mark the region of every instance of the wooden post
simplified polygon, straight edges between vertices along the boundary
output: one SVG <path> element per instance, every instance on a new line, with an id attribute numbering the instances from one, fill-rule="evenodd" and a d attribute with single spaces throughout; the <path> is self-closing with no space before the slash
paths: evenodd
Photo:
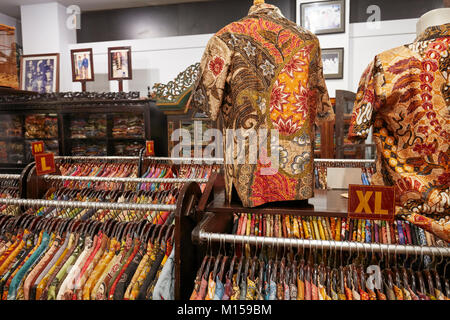
<path id="1" fill-rule="evenodd" d="M 82 88 L 82 92 L 86 92 L 86 81 L 81 81 Z"/>
<path id="2" fill-rule="evenodd" d="M 118 80 L 119 88 L 119 92 L 123 92 L 123 80 L 119 79 L 121 80 Z"/>

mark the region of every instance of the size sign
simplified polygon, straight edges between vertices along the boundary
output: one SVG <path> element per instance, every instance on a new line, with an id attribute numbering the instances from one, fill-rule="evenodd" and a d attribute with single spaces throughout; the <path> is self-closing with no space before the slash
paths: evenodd
<path id="1" fill-rule="evenodd" d="M 154 141 L 152 140 L 148 140 L 150 141 L 146 141 L 146 156 L 154 156 L 155 152 L 154 151 Z"/>
<path id="2" fill-rule="evenodd" d="M 39 176 L 41 175 L 48 174 L 56 172 L 56 170 L 54 158 L 54 154 L 52 153 L 41 153 L 35 155 L 36 170 L 36 174 Z"/>
<path id="3" fill-rule="evenodd" d="M 395 194 L 394 187 L 384 186 L 351 185 L 349 185 L 348 212 L 348 218 L 372 219 L 394 221 L 395 205 Z"/>
<path id="4" fill-rule="evenodd" d="M 31 143 L 32 155 L 34 155 L 39 154 L 44 152 L 44 145 L 43 141 L 36 141 Z"/>

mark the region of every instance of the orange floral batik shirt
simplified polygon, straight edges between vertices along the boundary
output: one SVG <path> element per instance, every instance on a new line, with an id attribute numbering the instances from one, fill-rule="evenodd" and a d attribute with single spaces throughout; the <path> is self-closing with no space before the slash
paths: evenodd
<path id="1" fill-rule="evenodd" d="M 450 24 L 427 28 L 413 43 L 389 50 L 377 55 L 362 75 L 355 102 L 349 133 L 349 139 L 365 139 L 372 124 L 374 138 L 377 148 L 377 172 L 373 179 L 375 184 L 395 186 L 398 203 L 415 215 L 407 217 L 411 222 L 415 222 L 421 214 L 437 217 L 436 224 L 442 224 L 440 236 L 447 234 L 444 238 L 450 239 L 449 222 L 437 222 L 450 213 L 450 200 L 449 189 L 450 173 L 449 169 L 450 159 L 449 141 L 450 137 L 450 80 L 449 76 L 450 62 L 449 50 L 450 38 Z"/>
<path id="2" fill-rule="evenodd" d="M 200 65 L 199 77 L 195 86 L 191 106 L 205 112 L 212 120 L 221 119 L 224 131 L 225 175 L 227 198 L 231 198 L 232 186 L 234 186 L 244 206 L 251 207 L 274 201 L 297 200 L 307 199 L 313 197 L 313 160 L 314 126 L 315 121 L 332 120 L 334 116 L 323 76 L 320 46 L 316 36 L 285 18 L 277 7 L 267 4 L 258 4 L 251 7 L 248 16 L 223 28 L 209 40 Z M 238 142 L 233 138 L 227 137 L 226 131 L 243 129 L 243 136 L 249 135 L 252 130 L 259 136 L 261 146 L 257 161 L 251 161 L 247 157 L 244 163 L 237 161 Z M 227 159 L 227 144 L 234 147 L 232 155 Z M 279 144 L 273 141 L 272 130 L 278 133 Z M 265 143 L 261 144 L 262 135 Z"/>

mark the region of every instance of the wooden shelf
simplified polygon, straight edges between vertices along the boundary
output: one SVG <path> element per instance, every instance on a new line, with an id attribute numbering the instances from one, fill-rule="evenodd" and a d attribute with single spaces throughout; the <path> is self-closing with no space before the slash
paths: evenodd
<path id="1" fill-rule="evenodd" d="M 215 198 L 206 209 L 205 212 L 222 213 L 246 213 L 269 214 L 278 214 L 282 211 L 283 214 L 301 215 L 309 215 L 343 217 L 347 216 L 347 210 L 348 200 L 340 195 L 346 191 L 344 190 L 322 190 L 318 189 L 314 191 L 315 196 L 307 201 L 296 201 L 276 202 L 253 208 L 245 208 L 239 203 L 233 202 L 230 204 L 225 204 L 225 197 L 223 193 L 215 194 Z"/>

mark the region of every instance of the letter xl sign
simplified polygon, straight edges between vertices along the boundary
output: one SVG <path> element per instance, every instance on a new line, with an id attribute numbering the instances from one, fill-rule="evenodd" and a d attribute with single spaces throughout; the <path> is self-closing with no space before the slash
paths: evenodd
<path id="1" fill-rule="evenodd" d="M 386 186 L 349 185 L 348 212 L 348 218 L 371 219 L 393 221 L 395 212 L 395 194 L 394 187 Z"/>

